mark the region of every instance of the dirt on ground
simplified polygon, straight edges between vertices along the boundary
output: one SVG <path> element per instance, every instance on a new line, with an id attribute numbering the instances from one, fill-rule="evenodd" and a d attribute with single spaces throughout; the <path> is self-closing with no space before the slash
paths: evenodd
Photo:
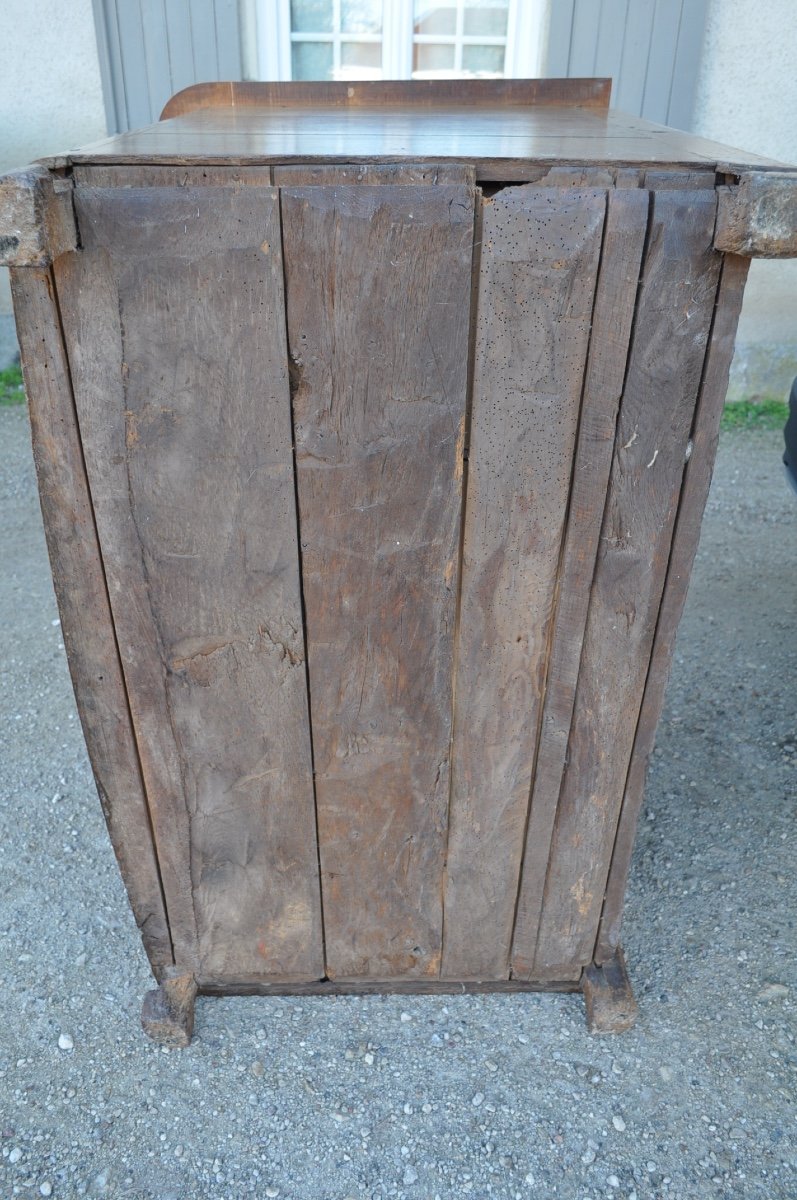
<path id="1" fill-rule="evenodd" d="M 612 1039 L 587 1035 L 581 997 L 547 995 L 199 1000 L 192 1047 L 169 1053 L 147 1042 L 138 1028 L 141 998 L 152 982 L 103 823 L 75 711 L 46 558 L 24 409 L 0 410 L 0 496 L 2 500 L 0 738 L 0 1195 L 225 1200 L 254 1196 L 300 1200 L 500 1198 L 790 1200 L 797 1196 L 796 1126 L 797 902 L 797 500 L 783 480 L 778 433 L 724 435 L 641 822 L 627 908 L 624 944 L 642 1015 L 632 1032 Z"/>

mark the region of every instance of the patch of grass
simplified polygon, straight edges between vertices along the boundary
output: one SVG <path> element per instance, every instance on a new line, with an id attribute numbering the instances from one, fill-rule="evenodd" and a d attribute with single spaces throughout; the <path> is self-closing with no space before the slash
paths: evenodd
<path id="1" fill-rule="evenodd" d="M 25 395 L 21 369 L 17 364 L 0 372 L 0 406 L 20 405 L 25 403 Z"/>
<path id="2" fill-rule="evenodd" d="M 786 402 L 771 396 L 726 403 L 722 416 L 721 427 L 722 431 L 735 430 L 782 430 L 788 416 L 788 406 Z"/>

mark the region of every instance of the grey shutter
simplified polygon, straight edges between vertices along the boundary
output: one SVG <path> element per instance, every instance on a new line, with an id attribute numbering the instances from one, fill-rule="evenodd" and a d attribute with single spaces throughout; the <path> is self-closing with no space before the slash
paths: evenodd
<path id="1" fill-rule="evenodd" d="M 101 70 L 109 131 L 118 132 L 157 121 L 164 105 L 174 93 L 194 83 L 218 80 L 238 80 L 242 78 L 241 33 L 238 0 L 93 0 Z"/>
<path id="2" fill-rule="evenodd" d="M 613 80 L 612 105 L 650 120 L 684 129 L 690 129 L 706 20 L 707 0 L 552 0 L 547 66 L 548 76 L 610 76 Z"/>

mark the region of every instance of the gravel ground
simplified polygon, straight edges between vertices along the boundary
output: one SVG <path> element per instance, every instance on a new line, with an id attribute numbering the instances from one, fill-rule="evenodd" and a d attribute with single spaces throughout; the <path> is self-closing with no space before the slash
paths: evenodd
<path id="1" fill-rule="evenodd" d="M 728 434 L 723 444 L 642 820 L 629 896 L 625 943 L 642 1015 L 634 1031 L 613 1040 L 587 1036 L 580 996 L 519 996 L 200 1000 L 192 1048 L 168 1053 L 147 1043 L 138 1029 L 140 1001 L 151 980 L 102 822 L 74 708 L 49 577 L 23 410 L 0 411 L 0 494 L 5 512 L 0 621 L 4 639 L 1 683 L 0 960 L 0 1195 L 234 1199 L 251 1196 L 300 1200 L 500 1198 L 794 1198 L 797 1194 L 795 1110 L 797 980 L 795 834 L 797 623 L 797 503 L 782 481 L 778 434 Z"/>

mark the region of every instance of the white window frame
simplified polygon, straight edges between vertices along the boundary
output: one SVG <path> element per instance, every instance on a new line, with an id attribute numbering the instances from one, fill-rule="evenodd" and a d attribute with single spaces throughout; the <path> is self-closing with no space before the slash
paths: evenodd
<path id="1" fill-rule="evenodd" d="M 304 33 L 291 35 L 290 0 L 248 0 L 255 16 L 257 32 L 257 77 L 265 80 L 290 81 L 292 77 L 292 41 L 329 42 L 333 45 L 333 70 L 340 70 L 341 41 L 382 42 L 382 78 L 387 79 L 411 79 L 414 44 L 455 44 L 455 73 L 462 70 L 462 50 L 465 45 L 506 45 L 504 77 L 536 77 L 540 72 L 546 33 L 548 0 L 509 0 L 507 37 L 465 36 L 462 29 L 464 7 L 461 0 L 457 1 L 457 32 L 452 35 L 413 35 L 413 0 L 383 0 L 383 34 Z M 334 0 L 334 29 L 339 29 L 340 0 Z"/>

